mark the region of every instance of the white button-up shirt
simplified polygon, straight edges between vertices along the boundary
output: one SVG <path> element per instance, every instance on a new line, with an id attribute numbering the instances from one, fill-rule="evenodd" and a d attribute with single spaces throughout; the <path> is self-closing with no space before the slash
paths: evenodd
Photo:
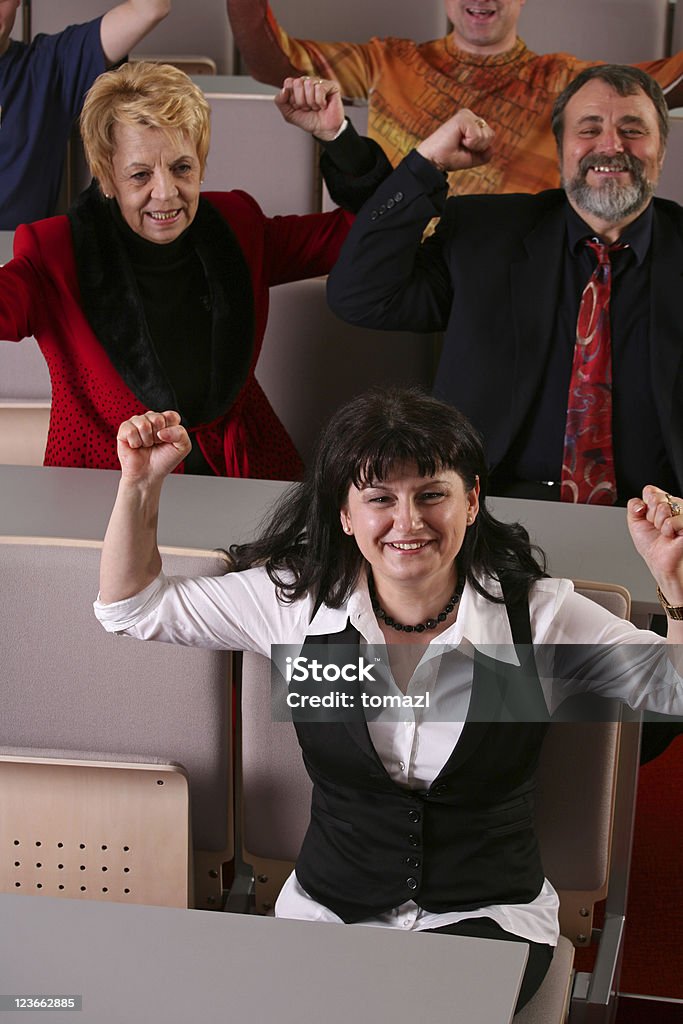
<path id="1" fill-rule="evenodd" d="M 393 681 L 386 656 L 386 642 L 373 611 L 365 578 L 361 578 L 345 605 L 338 610 L 322 605 L 311 620 L 314 604 L 312 595 L 291 603 L 280 602 L 264 568 L 217 577 L 195 578 L 160 576 L 138 595 L 109 605 L 95 601 L 95 613 L 106 630 L 184 645 L 249 651 L 270 657 L 272 645 L 303 645 L 305 638 L 342 632 L 349 620 L 361 636 L 361 653 L 374 662 L 378 656 L 383 663 L 382 692 L 400 692 Z M 622 699 L 632 707 L 683 715 L 683 681 L 669 660 L 662 636 L 639 630 L 574 591 L 568 580 L 542 579 L 533 584 L 529 598 L 530 621 L 540 682 L 550 713 L 570 694 L 587 691 Z M 466 718 L 472 682 L 472 658 L 476 649 L 500 661 L 518 664 L 505 605 L 489 602 L 466 584 L 454 623 L 431 641 L 423 634 L 425 649 L 405 692 L 410 697 L 430 692 L 430 709 L 401 707 L 400 714 L 382 710 L 367 721 L 373 745 L 389 776 L 399 785 L 422 790 L 430 787 L 457 744 Z M 411 901 L 362 924 L 424 930 L 476 917 L 490 917 L 505 930 L 535 942 L 555 944 L 558 936 L 556 893 L 547 879 L 537 897 L 529 903 L 439 914 L 427 912 Z M 275 909 L 278 916 L 339 922 L 338 916 L 306 894 L 293 873 L 284 885 Z M 452 672 L 437 675 L 444 651 L 458 652 Z M 499 584 L 489 580 L 487 590 L 500 597 Z"/>

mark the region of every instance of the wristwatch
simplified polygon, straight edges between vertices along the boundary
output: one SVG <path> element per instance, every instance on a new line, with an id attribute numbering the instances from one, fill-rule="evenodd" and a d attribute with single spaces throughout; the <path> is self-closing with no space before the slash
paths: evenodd
<path id="1" fill-rule="evenodd" d="M 670 604 L 658 585 L 657 590 L 657 596 L 667 616 L 673 620 L 683 621 L 683 606 L 674 606 Z"/>

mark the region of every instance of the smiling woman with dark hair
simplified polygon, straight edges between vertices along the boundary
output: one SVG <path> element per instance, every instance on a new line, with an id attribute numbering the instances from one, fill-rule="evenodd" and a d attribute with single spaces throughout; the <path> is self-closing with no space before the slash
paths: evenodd
<path id="1" fill-rule="evenodd" d="M 156 522 L 163 479 L 187 453 L 190 442 L 176 412 L 148 413 L 121 424 L 117 439 L 123 477 L 104 543 L 97 615 L 107 630 L 179 644 L 246 650 L 269 656 L 274 644 L 300 653 L 323 647 L 349 664 L 363 658 L 377 668 L 384 694 L 378 706 L 370 683 L 350 687 L 350 716 L 314 721 L 297 713 L 294 721 L 313 788 L 311 821 L 295 868 L 275 906 L 279 916 L 501 938 L 529 944 L 529 959 L 518 1005 L 533 995 L 547 970 L 558 935 L 556 892 L 544 877 L 533 822 L 534 773 L 549 714 L 569 694 L 590 691 L 663 712 L 683 712 L 683 681 L 674 663 L 683 628 L 683 502 L 652 486 L 628 507 L 632 537 L 670 603 L 669 641 L 640 630 L 573 592 L 571 582 L 546 577 L 522 527 L 499 522 L 487 512 L 485 459 L 479 436 L 454 408 L 413 390 L 376 389 L 354 399 L 335 414 L 322 435 L 310 475 L 278 504 L 254 543 L 231 549 L 240 570 L 219 578 L 165 578 L 156 542 Z M 507 699 L 519 704 L 514 722 L 502 714 Z"/>
<path id="2" fill-rule="evenodd" d="M 373 490 L 373 481 L 385 482 L 397 467 L 415 466 L 418 481 L 444 475 L 458 477 L 457 493 L 464 487 L 472 508 L 472 527 L 464 536 L 457 555 L 460 572 L 478 593 L 494 601 L 502 599 L 487 592 L 481 581 L 507 568 L 513 593 L 526 596 L 531 582 L 544 574 L 531 550 L 525 529 L 516 524 L 503 524 L 493 518 L 485 507 L 486 469 L 481 438 L 466 418 L 456 410 L 417 391 L 374 389 L 343 406 L 328 424 L 318 444 L 316 460 L 304 483 L 284 498 L 262 529 L 260 541 L 230 549 L 238 570 L 262 563 L 286 600 L 301 598 L 311 589 L 330 607 L 340 607 L 348 598 L 362 568 L 365 556 L 351 538 L 349 500 Z M 346 509 L 344 534 L 338 531 L 339 509 Z M 372 500 L 377 507 L 386 506 L 390 499 L 379 494 Z"/>

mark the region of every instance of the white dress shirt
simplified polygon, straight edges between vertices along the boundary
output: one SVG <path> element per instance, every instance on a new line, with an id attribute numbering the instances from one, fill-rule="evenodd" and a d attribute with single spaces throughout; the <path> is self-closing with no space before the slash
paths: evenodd
<path id="1" fill-rule="evenodd" d="M 302 645 L 306 637 L 341 632 L 349 620 L 361 635 L 361 651 L 370 661 L 382 656 L 384 691 L 399 693 L 388 666 L 385 640 L 373 611 L 364 575 L 342 609 L 321 606 L 311 621 L 314 604 L 311 595 L 292 603 L 280 602 L 264 568 L 217 577 L 195 578 L 160 576 L 138 595 L 109 605 L 95 601 L 95 613 L 107 631 L 185 645 L 249 651 L 270 657 L 272 645 Z M 669 660 L 663 638 L 633 626 L 573 591 L 570 580 L 541 579 L 530 589 L 529 608 L 536 661 L 546 704 L 551 712 L 570 694 L 589 691 L 624 700 L 633 708 L 683 714 L 683 681 Z M 472 680 L 472 658 L 475 650 L 514 665 L 518 664 L 505 605 L 489 602 L 466 584 L 454 623 L 427 644 L 405 692 L 411 697 L 430 692 L 430 710 L 402 708 L 400 714 L 384 710 L 367 722 L 372 742 L 389 776 L 400 786 L 426 790 L 439 773 L 459 739 L 467 712 Z M 361 924 L 420 930 L 435 928 L 476 917 L 490 917 L 505 930 L 535 942 L 557 944 L 557 895 L 547 879 L 537 897 L 529 903 L 437 914 L 422 910 L 413 900 Z M 337 915 L 310 897 L 291 873 L 276 904 L 277 916 L 340 922 Z M 438 676 L 441 657 L 445 651 L 458 653 L 454 670 Z M 499 584 L 489 580 L 487 590 L 500 596 Z"/>

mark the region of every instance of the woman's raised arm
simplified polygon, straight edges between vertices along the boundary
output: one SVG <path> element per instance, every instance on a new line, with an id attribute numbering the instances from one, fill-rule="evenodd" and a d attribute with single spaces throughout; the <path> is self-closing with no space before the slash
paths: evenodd
<path id="1" fill-rule="evenodd" d="M 155 579 L 162 566 L 157 544 L 157 527 L 159 500 L 164 479 L 190 453 L 191 444 L 187 431 L 180 424 L 180 415 L 174 411 L 159 413 L 150 411 L 142 415 L 135 416 L 121 424 L 117 436 L 117 449 L 122 473 L 116 499 L 105 536 L 100 567 L 100 601 L 111 603 L 130 597 L 139 592 Z"/>
<path id="2" fill-rule="evenodd" d="M 628 504 L 628 525 L 635 547 L 645 561 L 659 588 L 660 600 L 665 599 L 669 607 L 667 639 L 677 645 L 683 644 L 683 619 L 678 618 L 683 607 L 683 498 L 672 496 L 657 487 L 649 485 L 643 489 L 642 499 L 631 499 Z"/>

